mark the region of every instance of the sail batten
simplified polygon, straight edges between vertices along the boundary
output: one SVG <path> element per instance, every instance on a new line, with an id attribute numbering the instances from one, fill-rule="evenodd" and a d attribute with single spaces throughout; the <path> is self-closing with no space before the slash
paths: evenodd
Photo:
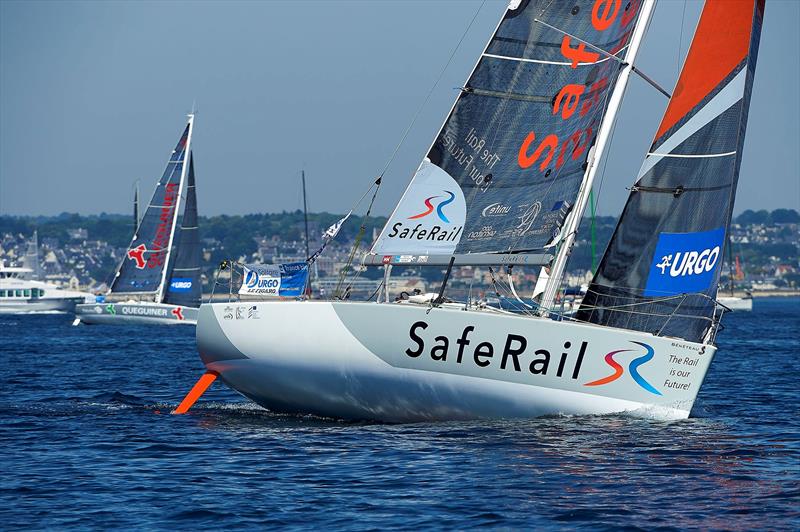
<path id="1" fill-rule="evenodd" d="M 604 256 L 576 318 L 602 325 L 664 334 L 692 341 L 705 341 L 716 309 L 716 297 L 722 260 L 734 202 L 763 15 L 763 2 L 759 0 L 707 0 L 685 63 L 674 92 Z M 637 313 L 626 311 L 623 307 L 636 306 Z"/>
<path id="2" fill-rule="evenodd" d="M 557 239 L 578 195 L 606 108 L 608 96 L 620 72 L 620 59 L 615 55 L 627 52 L 642 5 L 641 0 L 621 3 L 613 10 L 599 9 L 604 0 L 578 0 L 568 3 L 549 0 L 525 0 L 510 5 L 461 91 L 442 128 L 370 252 L 375 255 L 401 254 L 426 255 L 511 254 L 548 248 Z M 594 46 L 613 56 L 593 51 Z"/>

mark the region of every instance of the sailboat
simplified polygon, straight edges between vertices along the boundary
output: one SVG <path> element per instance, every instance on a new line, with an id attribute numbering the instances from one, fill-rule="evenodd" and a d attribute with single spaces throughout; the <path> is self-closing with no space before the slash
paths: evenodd
<path id="1" fill-rule="evenodd" d="M 199 311 L 197 347 L 206 371 L 176 412 L 184 412 L 216 378 L 271 411 L 393 422 L 619 413 L 674 419 L 688 418 L 716 350 L 721 311 L 715 300 L 737 182 L 764 7 L 761 0 L 707 0 L 677 84 L 614 233 L 578 312 L 571 318 L 554 313 L 568 257 L 629 78 L 634 74 L 658 86 L 637 68 L 635 62 L 655 1 L 578 0 L 567 2 L 514 0 L 510 3 L 422 163 L 363 263 L 391 269 L 394 264 L 447 267 L 438 295 L 400 302 L 311 301 L 203 304 Z M 461 265 L 547 268 L 547 286 L 528 315 L 448 303 L 443 296 L 451 269 Z"/>
<path id="2" fill-rule="evenodd" d="M 191 149 L 194 115 L 190 114 L 185 128 L 171 156 L 140 222 L 137 207 L 134 215 L 137 225 L 130 244 L 116 272 L 108 294 L 94 303 L 77 306 L 75 323 L 98 324 L 123 323 L 196 324 L 202 293 L 200 274 L 200 250 L 193 156 Z M 181 215 L 183 197 L 186 201 Z"/>
<path id="3" fill-rule="evenodd" d="M 719 294 L 717 298 L 718 302 L 729 310 L 738 311 L 752 311 L 753 307 L 753 295 L 747 291 L 743 297 L 735 294 L 735 280 L 739 280 L 743 279 L 743 273 L 739 261 L 738 255 L 734 262 L 733 258 L 732 241 L 729 234 L 728 241 L 728 261 L 729 265 L 728 286 L 729 294 Z"/>

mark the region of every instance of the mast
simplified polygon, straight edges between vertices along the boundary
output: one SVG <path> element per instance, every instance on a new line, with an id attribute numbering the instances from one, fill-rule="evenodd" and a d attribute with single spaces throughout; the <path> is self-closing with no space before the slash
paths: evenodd
<path id="1" fill-rule="evenodd" d="M 138 179 L 135 185 L 134 196 L 134 211 L 133 209 L 134 233 L 138 227 L 139 223 L 139 196 Z"/>
<path id="2" fill-rule="evenodd" d="M 607 111 L 599 129 L 597 142 L 590 157 L 589 164 L 574 207 L 562 230 L 564 238 L 551 268 L 549 281 L 541 300 L 542 314 L 547 314 L 554 301 L 561 284 L 566 264 L 573 247 L 577 231 L 591 194 L 594 179 L 610 135 L 615 119 L 623 98 L 636 56 L 655 6 L 655 0 L 644 0 L 641 13 L 635 27 L 628 50 L 626 52 L 624 62 L 609 100 Z"/>
<path id="3" fill-rule="evenodd" d="M 308 212 L 307 205 L 306 185 L 305 178 L 305 173 L 302 169 L 301 174 L 303 197 L 304 212 L 305 234 L 306 261 L 310 258 L 309 241 Z M 307 281 L 307 285 L 305 288 L 305 292 L 310 296 L 311 291 L 310 276 Z"/>
<path id="4" fill-rule="evenodd" d="M 155 301 L 159 303 L 163 301 L 165 280 L 169 267 L 177 221 L 180 212 L 181 202 L 181 198 L 184 192 L 185 179 L 188 169 L 188 165 L 193 127 L 194 115 L 193 112 L 188 115 L 188 124 L 189 128 L 185 147 L 178 193 L 175 206 L 169 240 L 160 283 L 157 292 Z"/>
<path id="5" fill-rule="evenodd" d="M 301 171 L 302 186 L 303 196 L 304 214 L 305 232 L 305 236 L 306 258 L 310 257 L 309 244 L 308 212 L 307 205 L 306 187 L 305 174 L 304 170 Z"/>

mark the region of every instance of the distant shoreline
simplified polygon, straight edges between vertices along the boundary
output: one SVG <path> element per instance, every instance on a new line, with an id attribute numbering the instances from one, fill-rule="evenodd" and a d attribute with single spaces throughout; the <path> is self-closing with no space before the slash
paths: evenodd
<path id="1" fill-rule="evenodd" d="M 755 291 L 751 292 L 754 298 L 773 297 L 796 297 L 800 296 L 800 290 L 777 290 L 773 291 Z M 736 295 L 741 295 L 737 293 Z"/>

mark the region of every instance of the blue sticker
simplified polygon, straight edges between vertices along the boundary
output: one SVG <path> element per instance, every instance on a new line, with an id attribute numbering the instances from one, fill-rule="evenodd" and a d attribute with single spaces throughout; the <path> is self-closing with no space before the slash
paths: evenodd
<path id="1" fill-rule="evenodd" d="M 709 231 L 689 233 L 661 233 L 656 248 L 651 264 L 644 293 L 644 295 L 653 297 L 700 292 L 709 288 L 715 279 L 717 268 L 722 261 L 721 255 L 725 234 L 724 227 Z"/>
<path id="2" fill-rule="evenodd" d="M 192 285 L 192 278 L 172 278 L 169 287 L 169 291 L 172 292 L 182 293 L 191 291 Z"/>

